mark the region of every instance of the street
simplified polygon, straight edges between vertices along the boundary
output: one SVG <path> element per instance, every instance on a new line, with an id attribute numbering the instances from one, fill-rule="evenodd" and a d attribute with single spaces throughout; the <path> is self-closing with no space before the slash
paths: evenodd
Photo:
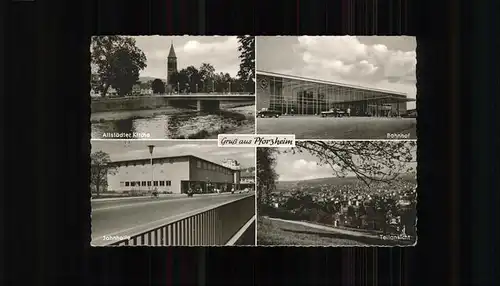
<path id="1" fill-rule="evenodd" d="M 324 118 L 317 116 L 283 116 L 279 118 L 257 118 L 257 130 L 258 134 L 295 134 L 297 139 L 387 139 L 387 133 L 392 133 L 409 134 L 409 138 L 400 138 L 403 139 L 416 139 L 416 118 L 388 118 L 366 117 L 334 118 L 330 117 Z"/>
<path id="2" fill-rule="evenodd" d="M 168 223 L 197 212 L 201 210 L 208 209 L 221 204 L 256 194 L 253 191 L 248 193 L 232 194 L 196 195 L 190 198 L 186 197 L 166 198 L 142 198 L 121 200 L 101 201 L 92 201 L 92 245 L 98 246 L 110 243 L 104 240 L 104 236 L 129 236 Z"/>

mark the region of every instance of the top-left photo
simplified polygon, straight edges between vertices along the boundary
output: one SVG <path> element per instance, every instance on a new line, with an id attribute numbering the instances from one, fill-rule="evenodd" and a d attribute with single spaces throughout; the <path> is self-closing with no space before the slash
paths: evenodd
<path id="1" fill-rule="evenodd" d="M 93 36 L 91 42 L 91 71 L 90 86 L 91 108 L 91 139 L 216 139 L 219 134 L 255 134 L 255 38 L 251 36 Z"/>

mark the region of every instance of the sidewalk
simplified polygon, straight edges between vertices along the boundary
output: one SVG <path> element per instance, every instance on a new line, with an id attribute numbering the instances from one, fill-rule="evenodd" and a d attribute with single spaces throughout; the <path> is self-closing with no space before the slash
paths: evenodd
<path id="1" fill-rule="evenodd" d="M 135 199 L 151 199 L 152 197 L 148 195 L 146 196 L 122 197 L 112 198 L 92 198 L 91 201 L 99 202 L 112 201 L 130 200 Z M 183 198 L 188 196 L 185 194 L 161 194 L 160 193 L 159 198 L 173 198 L 171 199 L 178 198 Z M 221 193 L 197 194 L 193 195 L 196 197 L 201 196 L 218 196 L 232 194 L 228 192 L 226 193 Z M 239 192 L 235 192 L 236 195 Z"/>
<path id="2" fill-rule="evenodd" d="M 318 229 L 328 231 L 354 236 L 371 238 L 380 239 L 380 236 L 369 234 L 362 232 L 347 230 L 333 227 L 329 227 L 312 223 L 301 221 L 297 221 L 281 219 L 277 218 L 267 217 L 265 217 L 271 220 L 280 221 L 288 223 L 292 223 Z"/>

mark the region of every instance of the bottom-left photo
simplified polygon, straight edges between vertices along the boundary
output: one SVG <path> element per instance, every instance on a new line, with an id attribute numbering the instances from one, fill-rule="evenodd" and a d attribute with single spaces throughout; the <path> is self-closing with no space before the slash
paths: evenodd
<path id="1" fill-rule="evenodd" d="M 243 246 L 256 244 L 255 223 L 256 218 L 255 185 L 255 148 L 251 147 L 219 148 L 217 141 L 205 140 L 169 140 L 91 140 L 92 149 L 90 157 L 91 171 L 90 185 L 92 210 L 90 215 L 92 227 L 91 246 Z"/>

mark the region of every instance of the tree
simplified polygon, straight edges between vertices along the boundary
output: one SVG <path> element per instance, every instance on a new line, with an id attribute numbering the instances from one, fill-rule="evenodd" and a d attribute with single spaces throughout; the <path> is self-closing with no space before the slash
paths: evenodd
<path id="1" fill-rule="evenodd" d="M 109 166 L 110 159 L 109 155 L 102 151 L 98 151 L 91 154 L 91 186 L 93 186 L 96 191 L 98 197 L 100 195 L 101 187 L 103 186 L 107 186 L 107 174 L 115 174 L 116 168 Z"/>
<path id="2" fill-rule="evenodd" d="M 154 94 L 161 94 L 165 93 L 165 86 L 163 81 L 159 79 L 156 79 L 152 82 L 151 87 Z"/>
<path id="3" fill-rule="evenodd" d="M 278 150 L 274 148 L 257 148 L 257 165 L 257 192 L 258 208 L 260 209 L 262 205 L 268 204 L 271 191 L 275 189 L 275 185 L 278 178 L 278 175 L 275 170 L 276 160 L 276 155 L 278 154 Z"/>
<path id="4" fill-rule="evenodd" d="M 328 165 L 331 167 L 333 174 L 339 177 L 344 177 L 352 173 L 368 186 L 374 182 L 384 182 L 388 183 L 395 182 L 400 174 L 413 171 L 415 169 L 408 163 L 416 163 L 416 142 L 412 141 L 387 141 L 383 142 L 379 141 L 301 141 L 296 143 L 296 147 L 287 152 L 307 152 L 318 158 L 321 165 Z"/>
<path id="5" fill-rule="evenodd" d="M 255 76 L 255 37 L 251 36 L 238 36 L 238 44 L 239 42 L 238 50 L 240 53 L 240 69 L 237 75 L 242 81 L 246 83 L 246 91 L 254 93 L 255 89 L 255 84 L 254 80 Z"/>
<path id="6" fill-rule="evenodd" d="M 116 36 L 94 36 L 91 42 L 91 64 L 93 71 L 92 77 L 93 81 L 92 84 L 94 89 L 100 92 L 102 97 L 105 97 L 110 86 L 116 89 L 121 96 L 130 92 L 133 85 L 139 80 L 139 71 L 146 67 L 146 56 L 136 45 L 135 39 L 130 37 Z"/>
<path id="7" fill-rule="evenodd" d="M 171 74 L 170 80 L 170 84 L 174 86 L 174 89 L 176 89 L 178 93 L 185 92 L 186 86 L 187 85 L 189 85 L 189 77 L 186 69 L 183 69 L 178 72 L 175 72 Z"/>
<path id="8" fill-rule="evenodd" d="M 198 70 L 193 66 L 189 66 L 186 68 L 186 72 L 188 76 L 189 80 L 189 87 L 191 92 L 195 92 L 199 91 L 202 87 L 202 79 L 200 74 Z"/>
<path id="9" fill-rule="evenodd" d="M 214 85 L 215 75 L 215 69 L 211 64 L 207 63 L 202 63 L 201 67 L 200 65 L 199 73 L 201 77 L 201 80 L 203 84 L 203 91 L 206 92 L 210 92 L 214 90 L 215 89 Z"/>

